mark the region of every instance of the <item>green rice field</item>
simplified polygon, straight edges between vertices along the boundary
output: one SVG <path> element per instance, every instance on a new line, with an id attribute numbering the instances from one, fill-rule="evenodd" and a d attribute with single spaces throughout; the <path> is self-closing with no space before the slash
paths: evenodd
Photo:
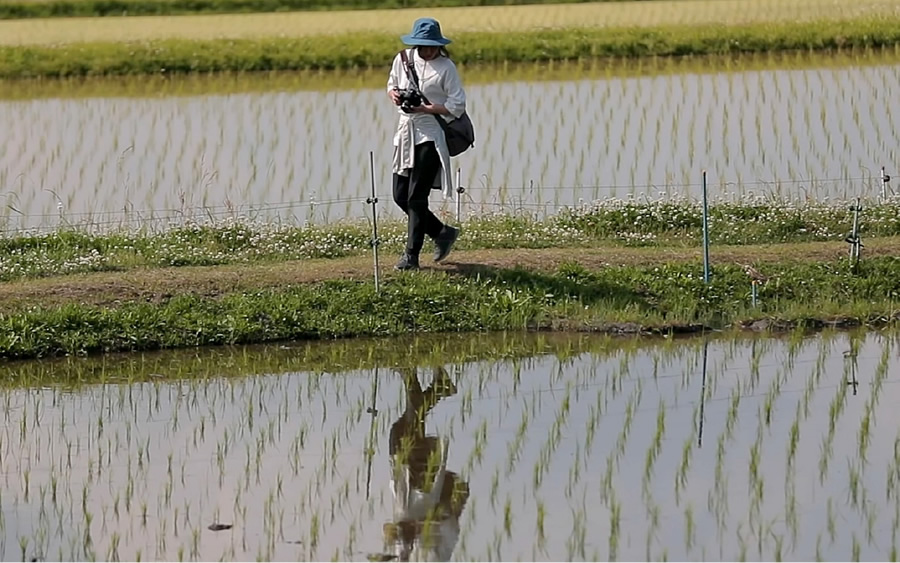
<path id="1" fill-rule="evenodd" d="M 654 560 L 724 559 L 883 560 L 897 557 L 899 436 L 891 408 L 898 370 L 897 335 L 889 332 L 826 333 L 809 336 L 645 340 L 587 336 L 509 334 L 275 346 L 3 365 L 2 483 L 0 549 L 4 559 L 207 560 L 227 559 Z"/>
<path id="2" fill-rule="evenodd" d="M 703 171 L 707 170 L 710 196 L 722 200 L 760 197 L 791 201 L 876 200 L 896 193 L 896 182 L 882 183 L 881 167 L 896 178 L 900 144 L 891 92 L 900 88 L 900 66 L 894 49 L 823 55 L 712 57 L 686 61 L 494 66 L 463 72 L 477 136 L 475 148 L 453 160 L 465 193 L 446 201 L 435 195 L 433 206 L 461 218 L 512 210 L 545 215 L 607 199 L 699 198 Z M 0 212 L 7 232 L 86 225 L 95 229 L 151 227 L 155 230 L 186 220 L 242 219 L 291 225 L 320 224 L 342 219 L 363 220 L 373 212 L 364 202 L 373 187 L 368 153 L 373 153 L 376 191 L 385 197 L 390 183 L 390 143 L 397 117 L 383 93 L 384 71 L 357 74 L 312 72 L 157 79 L 71 79 L 8 84 L 0 109 L 9 145 L 0 158 L 0 179 L 6 204 Z M 399 217 L 388 197 L 381 198 L 379 217 Z"/>

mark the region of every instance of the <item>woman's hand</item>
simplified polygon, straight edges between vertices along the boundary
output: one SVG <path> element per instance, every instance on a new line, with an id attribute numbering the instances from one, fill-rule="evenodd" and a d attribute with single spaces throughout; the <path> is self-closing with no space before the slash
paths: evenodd
<path id="1" fill-rule="evenodd" d="M 422 105 L 412 108 L 412 113 L 422 113 L 439 115 L 449 113 L 444 106 L 440 104 L 422 104 Z"/>
<path id="2" fill-rule="evenodd" d="M 389 96 L 391 100 L 394 104 L 395 105 L 399 106 L 401 103 L 399 90 L 390 90 L 389 92 Z"/>
<path id="3" fill-rule="evenodd" d="M 421 104 L 421 105 L 410 108 L 410 113 L 426 113 L 424 114 L 433 113 L 430 109 L 434 106 L 425 104 Z"/>

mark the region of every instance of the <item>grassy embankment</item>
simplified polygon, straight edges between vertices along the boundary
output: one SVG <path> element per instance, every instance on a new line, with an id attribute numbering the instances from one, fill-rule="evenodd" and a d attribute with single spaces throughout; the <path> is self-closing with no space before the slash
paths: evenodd
<path id="1" fill-rule="evenodd" d="M 470 334 L 423 334 L 402 338 L 358 338 L 327 341 L 300 341 L 275 345 L 205 347 L 136 354 L 122 353 L 82 357 L 70 356 L 39 361 L 0 362 L 0 388 L 39 387 L 45 385 L 64 385 L 71 388 L 86 384 L 157 382 L 171 380 L 204 380 L 228 374 L 232 376 L 305 372 L 330 373 L 383 368 L 389 370 L 402 367 L 422 367 L 481 361 L 529 361 L 542 356 L 552 356 L 562 361 L 587 353 L 603 357 L 621 354 L 636 355 L 662 349 L 686 350 L 701 343 L 688 337 L 667 339 L 580 333 L 506 331 L 478 335 L 476 339 Z M 723 339 L 750 342 L 776 337 L 799 343 L 808 335 L 805 330 L 775 335 L 751 333 L 709 335 L 710 340 Z M 867 328 L 843 330 L 855 338 L 866 338 Z"/>
<path id="2" fill-rule="evenodd" d="M 465 68 L 465 84 L 472 86 L 508 81 L 548 82 L 574 80 L 608 80 L 616 78 L 656 76 L 667 77 L 714 72 L 737 72 L 805 70 L 815 68 L 822 71 L 853 66 L 860 69 L 876 66 L 893 65 L 900 62 L 900 44 L 879 49 L 847 49 L 826 53 L 811 51 L 768 52 L 726 56 L 659 57 L 624 59 L 609 59 L 597 58 L 567 61 L 551 61 L 540 63 L 504 63 L 469 66 Z M 177 79 L 164 75 L 97 76 L 89 78 L 75 76 L 51 80 L 40 79 L 0 80 L 0 100 L 33 100 L 62 97 L 69 100 L 99 97 L 155 97 L 220 95 L 257 92 L 324 92 L 380 88 L 385 77 L 383 68 L 368 69 L 316 70 L 266 73 L 263 80 L 258 73 L 242 72 L 199 73 L 180 75 Z"/>
<path id="3" fill-rule="evenodd" d="M 114 234 L 94 236 L 68 232 L 4 240 L 2 275 L 8 281 L 0 287 L 0 356 L 23 358 L 68 353 L 167 348 L 294 339 L 516 329 L 627 332 L 673 332 L 741 326 L 763 318 L 762 327 L 880 324 L 900 319 L 896 303 L 900 296 L 900 223 L 897 203 L 866 208 L 863 222 L 868 254 L 857 273 L 850 272 L 843 235 L 849 230 L 850 215 L 846 207 L 817 205 L 793 206 L 746 202 L 712 207 L 713 275 L 709 286 L 703 282 L 699 247 L 699 211 L 695 205 L 672 203 L 634 204 L 587 208 L 541 221 L 507 216 L 471 220 L 465 224 L 466 235 L 447 264 L 429 271 L 399 274 L 385 272 L 380 293 L 374 290 L 366 227 L 359 225 L 306 229 L 238 224 L 188 227 L 159 234 Z M 382 267 L 389 268 L 402 240 L 402 225 L 390 223 L 384 230 Z M 741 264 L 755 264 L 769 278 L 759 285 L 759 306 L 751 307 L 749 279 Z"/>
<path id="4" fill-rule="evenodd" d="M 239 376 L 307 371 L 313 373 L 440 365 L 489 360 L 516 360 L 548 355 L 564 360 L 589 352 L 600 356 L 621 353 L 638 354 L 649 349 L 679 345 L 686 348 L 689 344 L 678 339 L 651 339 L 639 337 L 600 336 L 583 333 L 565 333 L 511 331 L 483 334 L 474 339 L 470 334 L 424 334 L 403 338 L 357 338 L 328 341 L 301 341 L 273 346 L 225 346 L 174 350 L 158 353 L 126 353 L 84 357 L 71 356 L 44 361 L 0 362 L 0 388 L 64 384 L 74 386 L 81 384 L 136 382 L 217 378 L 224 373 Z M 767 336 L 744 332 L 740 337 L 746 341 Z M 806 335 L 801 331 L 784 335 L 789 338 Z"/>
<path id="5" fill-rule="evenodd" d="M 407 32 L 412 19 L 426 12 L 440 18 L 447 34 L 454 38 L 453 57 L 460 63 L 530 62 L 608 57 L 670 56 L 881 47 L 900 44 L 900 14 L 892 3 L 882 0 L 840 1 L 836 3 L 791 1 L 778 3 L 739 0 L 735 2 L 662 0 L 653 2 L 620 2 L 547 6 L 541 5 L 397 11 L 315 12 L 216 16 L 18 20 L 0 22 L 0 77 L 109 75 L 382 67 L 399 49 L 398 35 Z"/>

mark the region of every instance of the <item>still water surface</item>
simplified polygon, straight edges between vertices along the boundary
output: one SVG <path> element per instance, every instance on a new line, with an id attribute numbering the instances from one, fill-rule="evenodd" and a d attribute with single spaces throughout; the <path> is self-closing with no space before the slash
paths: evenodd
<path id="1" fill-rule="evenodd" d="M 0 554 L 1 558 L 102 559 L 365 559 L 375 553 L 442 560 L 684 559 L 885 559 L 896 554 L 900 438 L 896 408 L 900 368 L 897 334 L 858 332 L 786 338 L 622 340 L 582 335 L 518 335 L 426 338 L 410 341 L 302 344 L 4 366 L 3 425 L 0 435 Z M 215 523 L 233 526 L 219 532 L 208 528 Z"/>
<path id="2" fill-rule="evenodd" d="M 811 57 L 806 67 L 745 68 L 739 60 L 723 70 L 721 61 L 683 72 L 572 72 L 542 80 L 530 72 L 468 84 L 469 108 L 477 128 L 477 147 L 455 160 L 466 190 L 464 212 L 474 213 L 511 205 L 538 212 L 610 196 L 675 194 L 698 196 L 702 169 L 708 170 L 712 194 L 773 191 L 792 197 L 850 197 L 880 194 L 880 166 L 891 171 L 900 164 L 900 124 L 893 93 L 900 90 L 900 65 L 896 54 L 874 54 L 857 57 Z M 382 90 L 385 77 L 370 73 L 365 82 L 353 87 L 317 89 L 315 85 L 328 79 L 312 77 L 301 86 L 283 87 L 277 78 L 262 75 L 251 80 L 253 90 L 160 96 L 149 90 L 124 96 L 99 92 L 90 96 L 68 96 L 51 82 L 33 98 L 0 101 L 0 120 L 6 148 L 0 156 L 0 180 L 8 229 L 91 221 L 101 226 L 138 223 L 152 216 L 175 220 L 187 214 L 220 218 L 237 213 L 301 223 L 364 216 L 371 210 L 362 202 L 370 193 L 369 151 L 374 151 L 377 189 L 382 196 L 381 214 L 398 216 L 389 195 L 391 140 L 397 115 Z"/>

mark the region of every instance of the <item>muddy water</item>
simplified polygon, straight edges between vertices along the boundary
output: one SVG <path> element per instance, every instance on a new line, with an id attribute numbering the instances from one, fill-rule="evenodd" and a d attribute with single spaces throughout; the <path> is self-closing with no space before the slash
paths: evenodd
<path id="1" fill-rule="evenodd" d="M 895 553 L 900 469 L 895 405 L 900 361 L 896 335 L 860 332 L 778 338 L 623 340 L 594 336 L 483 336 L 260 347 L 5 366 L 0 458 L 0 552 L 3 558 L 70 559 L 364 559 L 375 554 L 434 559 L 804 559 L 885 559 Z M 231 527 L 213 532 L 213 523 Z"/>
<path id="2" fill-rule="evenodd" d="M 702 170 L 708 170 L 713 195 L 754 192 L 818 198 L 881 194 L 880 167 L 896 168 L 900 143 L 891 93 L 900 88 L 900 67 L 894 54 L 807 58 L 805 65 L 775 64 L 760 68 L 744 61 L 713 62 L 682 71 L 587 71 L 577 66 L 548 78 L 537 67 L 473 78 L 467 87 L 472 117 L 477 127 L 477 147 L 454 160 L 467 194 L 462 199 L 465 214 L 514 206 L 537 212 L 551 212 L 564 205 L 605 197 L 677 195 L 698 196 Z M 389 193 L 391 141 L 397 115 L 383 93 L 384 75 L 371 71 L 364 78 L 335 86 L 327 75 L 312 75 L 287 83 L 279 76 L 244 77 L 238 87 L 220 82 L 199 91 L 178 87 L 179 77 L 138 87 L 100 83 L 88 96 L 52 82 L 27 88 L 33 97 L 14 96 L 0 102 L 0 118 L 6 149 L 0 156 L 0 173 L 7 229 L 89 222 L 101 227 L 132 226 L 154 219 L 160 226 L 189 216 L 221 218 L 241 213 L 257 219 L 300 222 L 362 217 L 371 210 L 363 202 L 372 187 L 368 153 L 374 153 L 376 187 L 384 197 Z M 379 213 L 397 216 L 387 196 Z"/>

